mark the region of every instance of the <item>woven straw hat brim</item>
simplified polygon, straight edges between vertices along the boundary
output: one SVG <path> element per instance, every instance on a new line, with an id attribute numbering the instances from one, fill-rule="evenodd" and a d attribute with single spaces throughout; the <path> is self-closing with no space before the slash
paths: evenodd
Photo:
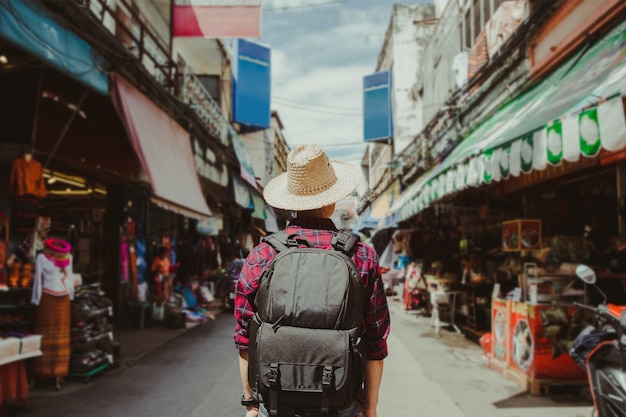
<path id="1" fill-rule="evenodd" d="M 352 193 L 358 186 L 361 180 L 361 173 L 358 168 L 350 164 L 340 161 L 330 161 L 337 178 L 337 182 L 327 190 L 313 195 L 299 195 L 288 192 L 288 177 L 287 173 L 282 173 L 270 181 L 264 189 L 263 195 L 267 203 L 273 207 L 285 210 L 300 211 L 311 210 L 327 206 L 340 200 Z"/>

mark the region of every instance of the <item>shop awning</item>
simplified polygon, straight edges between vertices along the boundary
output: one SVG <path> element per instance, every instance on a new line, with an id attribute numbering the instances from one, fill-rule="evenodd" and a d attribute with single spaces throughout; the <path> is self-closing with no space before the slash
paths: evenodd
<path id="1" fill-rule="evenodd" d="M 109 91 L 107 66 L 105 59 L 95 52 L 89 44 L 73 32 L 63 27 L 53 19 L 48 11 L 32 1 L 16 0 L 0 1 L 0 37 L 44 61 L 63 73 L 102 94 L 107 95 Z"/>
<path id="2" fill-rule="evenodd" d="M 391 206 L 393 205 L 400 195 L 400 181 L 396 180 L 378 197 L 374 201 L 370 206 L 363 211 L 357 220 L 357 223 L 354 230 L 361 230 L 367 228 L 377 229 L 392 225 L 386 224 L 385 218 Z"/>
<path id="3" fill-rule="evenodd" d="M 267 218 L 266 209 L 265 211 L 266 206 L 265 202 L 262 197 L 258 195 L 254 192 L 250 192 L 253 201 L 254 209 L 251 215 L 252 217 L 257 219 L 264 220 Z"/>
<path id="4" fill-rule="evenodd" d="M 403 191 L 401 193 L 394 204 L 390 207 L 385 217 L 388 224 L 396 224 L 411 217 L 418 212 L 417 207 L 417 197 L 420 193 L 424 185 L 428 179 L 434 168 L 421 175 L 416 181 L 411 184 Z"/>
<path id="5" fill-rule="evenodd" d="M 251 160 L 251 157 L 247 146 L 243 140 L 233 128 L 229 125 L 229 133 L 232 140 L 234 151 L 240 163 L 240 174 L 243 179 L 256 190 L 258 190 L 258 186 Z"/>
<path id="6" fill-rule="evenodd" d="M 113 89 L 112 94 L 113 103 L 124 125 L 131 143 L 141 162 L 153 189 L 153 202 L 162 207 L 191 218 L 203 219 L 212 215 L 203 196 L 196 170 L 189 135 L 183 128 L 127 81 L 117 74 L 112 74 Z"/>
<path id="7" fill-rule="evenodd" d="M 580 157 L 595 157 L 603 147 L 606 151 L 616 151 L 626 147 L 626 127 L 622 97 L 626 90 L 626 20 L 607 35 L 579 53 L 528 91 L 509 102 L 470 133 L 432 173 L 428 174 L 424 186 L 417 198 L 417 213 L 432 202 L 464 188 L 502 180 L 535 170 L 543 170 L 549 165 L 559 165 L 564 161 L 576 162 Z"/>

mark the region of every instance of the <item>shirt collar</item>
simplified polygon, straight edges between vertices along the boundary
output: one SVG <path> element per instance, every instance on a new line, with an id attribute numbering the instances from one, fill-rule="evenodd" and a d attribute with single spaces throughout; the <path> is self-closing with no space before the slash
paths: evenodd
<path id="1" fill-rule="evenodd" d="M 289 224 L 289 226 L 294 226 L 311 229 L 317 229 L 334 231 L 338 231 L 334 223 L 331 219 L 327 218 L 320 218 L 306 217 L 304 218 L 294 218 Z"/>

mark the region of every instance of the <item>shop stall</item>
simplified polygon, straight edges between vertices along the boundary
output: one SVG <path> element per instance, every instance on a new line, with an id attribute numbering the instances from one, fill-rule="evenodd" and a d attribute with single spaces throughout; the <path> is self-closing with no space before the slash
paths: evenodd
<path id="1" fill-rule="evenodd" d="M 575 303 L 585 303 L 587 299 L 586 286 L 575 276 L 575 263 L 548 261 L 548 254 L 553 248 L 542 246 L 540 221 L 535 219 L 518 219 L 502 223 L 502 246 L 505 251 L 518 252 L 520 259 L 534 262 L 524 262 L 522 271 L 518 275 L 518 285 L 512 292 L 501 294 L 499 285 L 494 286 L 491 307 L 491 345 L 487 353 L 488 365 L 525 388 L 533 395 L 545 394 L 552 385 L 586 385 L 586 371 L 577 365 L 568 352 L 575 338 L 590 320 L 584 310 L 577 307 Z M 534 256 L 523 251 L 535 250 Z"/>

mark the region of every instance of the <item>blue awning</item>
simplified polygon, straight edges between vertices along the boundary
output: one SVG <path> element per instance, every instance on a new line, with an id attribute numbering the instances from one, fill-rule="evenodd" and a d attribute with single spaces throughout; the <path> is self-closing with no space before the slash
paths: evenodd
<path id="1" fill-rule="evenodd" d="M 12 43 L 16 46 L 41 59 L 60 71 L 90 88 L 104 95 L 108 95 L 109 87 L 108 75 L 105 59 L 98 55 L 88 43 L 71 31 L 63 27 L 53 19 L 49 12 L 35 3 L 22 0 L 12 0 L 10 1 L 0 1 L 0 37 Z"/>

